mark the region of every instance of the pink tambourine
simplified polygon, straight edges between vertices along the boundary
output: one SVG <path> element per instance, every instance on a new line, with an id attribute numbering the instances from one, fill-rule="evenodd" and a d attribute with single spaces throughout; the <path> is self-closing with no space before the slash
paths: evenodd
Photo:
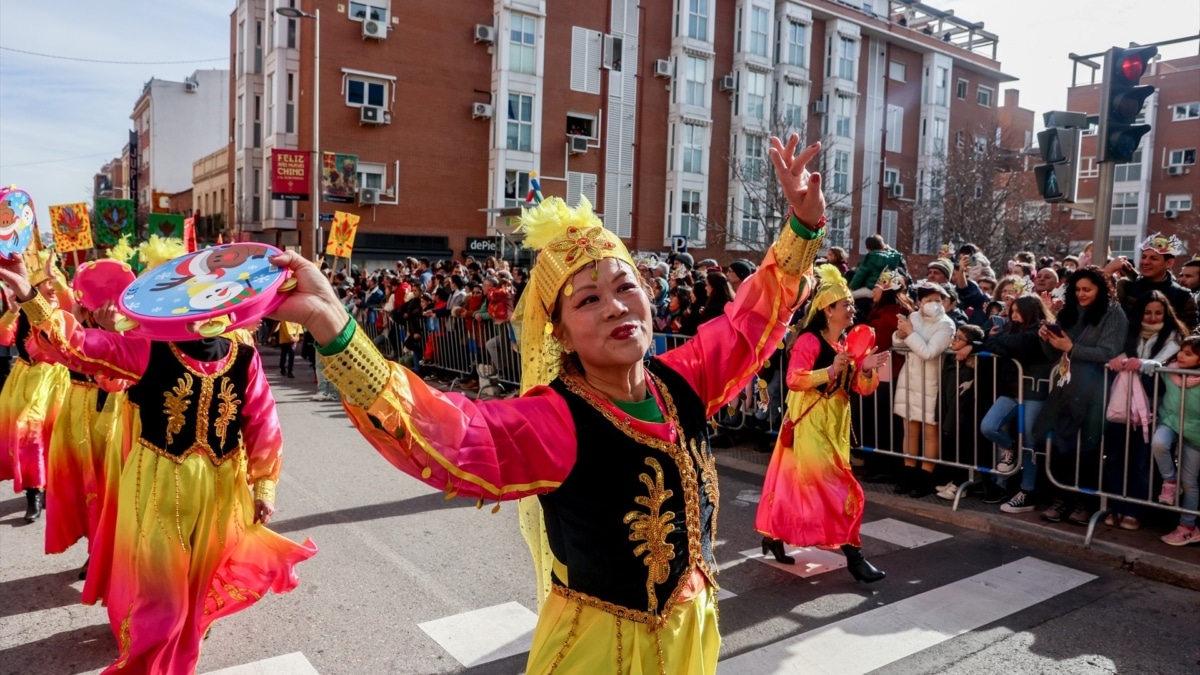
<path id="1" fill-rule="evenodd" d="M 32 239 L 36 223 L 36 218 L 33 200 L 27 192 L 14 186 L 0 187 L 0 257 L 14 257 L 24 253 Z"/>
<path id="2" fill-rule="evenodd" d="M 849 332 L 846 339 L 847 352 L 853 359 L 856 364 L 861 364 L 863 360 L 874 348 L 876 344 L 874 329 L 866 324 L 860 324 L 853 327 Z"/>
<path id="3" fill-rule="evenodd" d="M 94 312 L 109 302 L 117 303 L 123 292 L 137 277 L 127 263 L 113 259 L 101 259 L 82 263 L 79 267 L 72 283 L 77 301 L 86 309 Z"/>
<path id="4" fill-rule="evenodd" d="M 283 294 L 295 287 L 295 281 L 288 270 L 271 265 L 268 259 L 281 253 L 276 247 L 260 243 L 232 243 L 212 247 L 184 255 L 148 271 L 128 286 L 120 296 L 119 307 L 124 316 L 117 324 L 117 330 L 159 341 L 179 342 L 217 336 L 253 323 L 275 310 L 284 299 Z"/>

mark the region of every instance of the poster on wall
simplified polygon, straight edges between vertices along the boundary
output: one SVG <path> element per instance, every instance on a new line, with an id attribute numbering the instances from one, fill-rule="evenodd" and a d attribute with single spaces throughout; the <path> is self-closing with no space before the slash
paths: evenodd
<path id="1" fill-rule="evenodd" d="M 271 185 L 272 199 L 290 201 L 307 201 L 309 197 L 308 151 L 285 150 L 275 149 L 272 153 L 272 181 Z"/>
<path id="2" fill-rule="evenodd" d="M 357 190 L 357 174 L 358 156 L 325 152 L 323 154 L 322 169 L 323 199 L 328 202 L 341 203 L 354 203 Z"/>

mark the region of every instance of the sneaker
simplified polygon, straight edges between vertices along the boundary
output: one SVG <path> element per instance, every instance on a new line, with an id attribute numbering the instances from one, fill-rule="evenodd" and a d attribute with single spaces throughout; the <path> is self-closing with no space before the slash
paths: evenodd
<path id="1" fill-rule="evenodd" d="M 1175 530 L 1168 534 L 1161 537 L 1161 540 L 1168 545 L 1177 546 L 1184 546 L 1200 542 L 1200 528 L 1180 525 Z"/>
<path id="2" fill-rule="evenodd" d="M 997 472 L 1005 474 L 1013 472 L 1016 468 L 1015 459 L 1015 453 L 1011 450 L 1002 450 L 999 463 L 995 467 Z"/>
<path id="3" fill-rule="evenodd" d="M 1161 491 L 1157 499 L 1157 502 L 1168 505 L 1174 505 L 1176 500 L 1177 492 L 1177 481 L 1164 481 Z"/>
<path id="4" fill-rule="evenodd" d="M 309 399 L 313 401 L 324 402 L 328 402 L 337 400 L 337 398 L 329 395 L 325 393 L 319 393 L 315 395 Z"/>
<path id="5" fill-rule="evenodd" d="M 1067 517 L 1067 521 L 1073 524 L 1080 525 L 1089 525 L 1092 513 L 1082 506 L 1076 506 Z"/>
<path id="6" fill-rule="evenodd" d="M 984 485 L 984 495 L 982 501 L 986 504 L 999 504 L 1005 502 L 1007 498 L 1006 494 L 1006 490 L 997 484 L 988 480 Z"/>
<path id="7" fill-rule="evenodd" d="M 1120 522 L 1119 527 L 1124 530 L 1134 531 L 1140 529 L 1140 522 L 1138 518 L 1134 516 L 1129 516 L 1127 515 L 1122 518 Z"/>
<path id="8" fill-rule="evenodd" d="M 949 501 L 953 501 L 957 497 L 958 487 L 955 483 L 951 481 L 944 485 L 938 486 L 936 489 L 936 495 L 941 499 Z"/>
<path id="9" fill-rule="evenodd" d="M 1064 501 L 1060 499 L 1056 499 L 1049 508 L 1042 512 L 1041 518 L 1046 521 L 1056 523 L 1061 522 L 1064 518 L 1066 514 L 1066 505 Z"/>
<path id="10" fill-rule="evenodd" d="M 1007 513 L 1026 513 L 1034 510 L 1032 495 L 1023 491 L 1019 491 L 1010 499 L 999 507 L 1001 511 Z"/>

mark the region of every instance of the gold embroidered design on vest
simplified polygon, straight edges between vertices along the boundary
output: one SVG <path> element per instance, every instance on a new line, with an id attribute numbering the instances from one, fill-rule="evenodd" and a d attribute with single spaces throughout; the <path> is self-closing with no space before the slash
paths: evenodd
<path id="1" fill-rule="evenodd" d="M 717 519 L 719 511 L 719 490 L 715 462 L 715 456 L 709 449 L 706 441 L 701 441 L 698 446 L 695 439 L 691 439 L 688 445 L 696 465 L 700 468 L 701 480 L 705 494 L 713 507 L 711 538 L 715 540 L 717 536 Z"/>
<path id="2" fill-rule="evenodd" d="M 629 511 L 622 521 L 630 526 L 629 540 L 640 543 L 634 550 L 634 556 L 643 556 L 643 563 L 648 569 L 648 576 L 646 585 L 649 602 L 649 611 L 654 612 L 658 605 L 655 586 L 667 582 L 670 570 L 669 561 L 675 558 L 674 547 L 667 542 L 667 536 L 676 529 L 672 522 L 676 516 L 673 511 L 661 512 L 662 504 L 674 494 L 672 490 L 665 488 L 663 470 L 659 462 L 652 457 L 646 457 L 645 462 L 655 473 L 653 480 L 647 473 L 640 474 L 639 479 L 648 488 L 648 496 L 636 496 L 634 502 L 646 508 L 648 512 Z"/>
<path id="3" fill-rule="evenodd" d="M 214 424 L 215 431 L 223 446 L 226 442 L 226 436 L 229 424 L 236 418 L 241 400 L 235 395 L 233 382 L 226 378 L 222 378 L 218 398 L 222 401 L 218 406 L 218 417 Z"/>
<path id="4" fill-rule="evenodd" d="M 168 419 L 166 434 L 166 440 L 168 445 L 172 444 L 174 436 L 182 431 L 185 423 L 185 413 L 191 403 L 188 398 L 193 394 L 193 377 L 189 372 L 178 378 L 177 385 L 171 391 L 164 394 L 165 399 L 163 411 Z"/>

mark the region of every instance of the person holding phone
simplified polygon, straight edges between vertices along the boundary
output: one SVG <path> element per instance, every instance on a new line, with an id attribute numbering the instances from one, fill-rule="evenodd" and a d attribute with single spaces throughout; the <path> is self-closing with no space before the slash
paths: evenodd
<path id="1" fill-rule="evenodd" d="M 1099 445 L 1104 426 L 1103 396 L 1097 395 L 1106 386 L 1104 365 L 1124 350 L 1127 328 L 1126 315 L 1117 302 L 1116 293 L 1109 277 L 1098 267 L 1089 265 L 1076 271 L 1069 281 L 1063 310 L 1058 314 L 1058 323 L 1046 323 L 1037 331 L 1046 357 L 1059 359 L 1059 364 L 1052 375 L 1053 387 L 1036 421 L 1034 430 L 1038 439 L 1044 439 L 1052 431 L 1056 457 L 1054 463 L 1059 482 L 1069 485 L 1075 483 L 1075 463 L 1079 462 L 1080 487 L 1097 488 Z M 1086 505 L 1076 501 L 1076 494 L 1059 489 L 1052 506 L 1042 513 L 1042 518 L 1053 523 L 1065 519 L 1074 524 L 1086 525 L 1092 515 Z"/>

